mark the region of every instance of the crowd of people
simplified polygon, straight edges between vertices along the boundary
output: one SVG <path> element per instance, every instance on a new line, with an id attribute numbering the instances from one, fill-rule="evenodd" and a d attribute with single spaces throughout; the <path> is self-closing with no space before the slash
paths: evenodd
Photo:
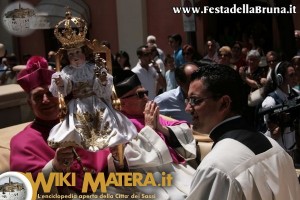
<path id="1" fill-rule="evenodd" d="M 8 55 L 4 45 L 1 42 L 0 44 L 0 85 L 12 84 L 16 83 L 16 71 L 13 70 L 13 66 L 15 66 L 17 62 L 16 56 L 14 54 Z"/>
<path id="2" fill-rule="evenodd" d="M 208 39 L 206 44 L 207 54 L 200 59 L 195 49 L 189 44 L 182 45 L 182 37 L 178 33 L 167 37 L 174 54 L 166 54 L 157 45 L 155 36 L 149 35 L 146 42 L 137 48 L 138 63 L 134 66 L 130 62 L 129 54 L 123 50 L 113 56 L 113 73 L 109 75 L 106 62 L 95 53 L 93 61 L 87 60 L 85 44 L 62 44 L 68 64 L 55 74 L 45 57 L 35 56 L 29 58 L 24 69 L 16 77 L 18 83 L 28 95 L 28 103 L 35 116 L 34 121 L 11 139 L 10 171 L 32 172 L 34 179 L 40 171 L 47 176 L 52 172 L 76 172 L 76 187 L 51 187 L 51 193 L 68 194 L 80 194 L 85 171 L 95 175 L 99 172 L 140 172 L 144 179 L 149 172 L 154 175 L 155 186 L 109 187 L 109 192 L 132 194 L 137 192 L 150 195 L 158 199 L 298 199 L 300 195 L 300 187 L 295 168 L 300 162 L 299 110 L 288 112 L 275 112 L 270 108 L 293 101 L 299 104 L 300 90 L 300 56 L 296 55 L 291 61 L 282 60 L 275 51 L 268 51 L 264 56 L 260 48 L 250 49 L 238 41 L 233 44 L 221 46 L 213 39 Z M 191 160 L 198 160 L 199 154 L 194 136 L 197 133 L 209 135 L 213 142 L 213 147 L 206 157 L 195 164 L 191 164 Z M 171 174 L 173 178 L 171 186 L 159 185 L 164 174 Z M 113 108 L 113 95 L 119 100 L 120 110 Z M 5 59 L 2 58 L 1 70 L 5 70 Z M 65 103 L 65 110 L 62 114 L 62 107 Z"/>

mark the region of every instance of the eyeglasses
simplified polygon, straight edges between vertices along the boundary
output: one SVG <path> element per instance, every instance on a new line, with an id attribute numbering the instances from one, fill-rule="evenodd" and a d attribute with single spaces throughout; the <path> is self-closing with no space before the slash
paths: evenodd
<path id="1" fill-rule="evenodd" d="M 136 96 L 141 99 L 144 98 L 145 95 L 148 96 L 148 90 L 144 90 L 146 91 L 139 91 L 134 94 L 121 98 L 123 99 L 131 97 Z"/>
<path id="2" fill-rule="evenodd" d="M 195 97 L 191 97 L 186 99 L 185 98 L 185 102 L 186 104 L 190 104 L 192 106 L 200 105 L 203 101 L 204 103 L 204 99 L 205 100 L 213 97 L 207 97 L 201 98 Z"/>

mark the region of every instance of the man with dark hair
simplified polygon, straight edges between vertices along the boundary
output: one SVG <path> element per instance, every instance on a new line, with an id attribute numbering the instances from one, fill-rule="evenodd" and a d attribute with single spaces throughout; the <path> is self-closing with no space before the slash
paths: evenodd
<path id="1" fill-rule="evenodd" d="M 176 67 L 179 67 L 185 62 L 183 57 L 182 50 L 182 38 L 180 34 L 173 34 L 168 37 L 169 44 L 170 46 L 174 51 L 173 56 L 175 60 L 175 63 Z"/>
<path id="2" fill-rule="evenodd" d="M 143 87 L 149 91 L 149 99 L 152 100 L 154 99 L 157 93 L 156 88 L 157 90 L 157 86 L 162 86 L 164 89 L 166 84 L 164 77 L 163 77 L 159 67 L 154 61 L 152 61 L 150 48 L 146 45 L 143 45 L 138 48 L 136 52 L 139 59 L 139 61 L 135 67 L 132 70 L 139 78 L 141 82 Z"/>
<path id="3" fill-rule="evenodd" d="M 193 199 L 228 199 L 232 200 L 249 199 L 298 199 L 300 194 L 299 184 L 291 157 L 272 139 L 267 137 L 251 128 L 242 117 L 243 109 L 247 104 L 247 98 L 241 77 L 235 70 L 228 66 L 216 64 L 202 67 L 196 72 L 192 74 L 191 81 L 188 93 L 188 102 L 186 110 L 192 114 L 193 118 L 193 128 L 199 132 L 208 134 L 214 142 L 213 148 L 203 160 L 198 167 L 192 182 L 188 200 Z"/>
<path id="4" fill-rule="evenodd" d="M 203 59 L 210 60 L 215 63 L 218 63 L 219 58 L 218 57 L 217 51 L 218 49 L 216 41 L 213 39 L 209 39 L 206 43 L 206 47 L 207 55 L 205 55 Z"/>
<path id="5" fill-rule="evenodd" d="M 178 85 L 178 87 L 176 88 L 163 93 L 157 96 L 154 100 L 158 105 L 161 113 L 172 118 L 179 120 L 184 120 L 190 123 L 192 122 L 192 117 L 189 113 L 185 112 L 185 99 L 186 99 L 190 81 L 190 77 L 192 73 L 198 69 L 197 65 L 193 63 L 187 63 L 180 66 L 181 67 L 175 69 L 175 78 Z"/>

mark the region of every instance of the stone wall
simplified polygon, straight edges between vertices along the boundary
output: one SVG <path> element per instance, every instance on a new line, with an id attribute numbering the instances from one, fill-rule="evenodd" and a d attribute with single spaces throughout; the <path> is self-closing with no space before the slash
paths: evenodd
<path id="1" fill-rule="evenodd" d="M 0 128 L 2 128 L 26 122 L 31 121 L 35 118 L 30 108 L 27 103 L 27 95 L 23 90 L 18 84 L 8 84 L 10 85 L 6 85 L 0 86 Z"/>

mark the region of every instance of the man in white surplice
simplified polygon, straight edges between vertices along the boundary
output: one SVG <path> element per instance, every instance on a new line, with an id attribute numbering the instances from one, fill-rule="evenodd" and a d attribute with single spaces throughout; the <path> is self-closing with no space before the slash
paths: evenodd
<path id="1" fill-rule="evenodd" d="M 240 76 L 235 70 L 228 66 L 222 65 L 210 65 L 202 67 L 191 75 L 191 82 L 189 88 L 186 110 L 191 112 L 193 116 L 193 129 L 202 133 L 207 133 L 214 143 L 212 149 L 201 162 L 197 169 L 192 182 L 190 193 L 186 200 L 272 200 L 299 199 L 300 195 L 299 188 L 299 184 L 291 157 L 280 146 L 276 141 L 263 135 L 263 134 L 254 130 L 242 116 L 242 111 L 247 104 L 247 95 L 244 91 L 243 82 Z"/>

